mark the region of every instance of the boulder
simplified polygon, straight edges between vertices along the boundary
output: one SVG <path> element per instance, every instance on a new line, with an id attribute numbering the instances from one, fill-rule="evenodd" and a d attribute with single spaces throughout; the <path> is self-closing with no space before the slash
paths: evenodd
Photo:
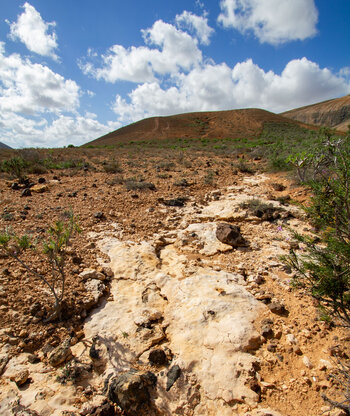
<path id="1" fill-rule="evenodd" d="M 240 228 L 239 226 L 235 226 L 227 223 L 219 223 L 217 226 L 216 235 L 217 239 L 221 242 L 225 244 L 231 245 L 233 247 L 238 247 L 245 246 L 247 245 L 246 241 L 241 234 Z"/>
<path id="2" fill-rule="evenodd" d="M 155 386 L 157 379 L 153 373 L 149 372 L 144 374 L 136 371 L 130 371 L 113 379 L 110 383 L 108 391 L 108 399 L 122 408 L 128 416 L 137 416 L 143 406 L 149 404 L 150 397 L 149 388 Z"/>
<path id="3" fill-rule="evenodd" d="M 48 359 L 50 364 L 54 367 L 56 367 L 68 360 L 72 355 L 72 353 L 70 347 L 70 339 L 66 339 L 64 342 L 57 347 L 49 354 Z"/>

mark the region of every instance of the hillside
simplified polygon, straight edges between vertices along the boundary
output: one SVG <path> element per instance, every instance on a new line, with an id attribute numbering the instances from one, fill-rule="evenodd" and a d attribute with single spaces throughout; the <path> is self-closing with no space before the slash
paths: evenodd
<path id="1" fill-rule="evenodd" d="M 121 128 L 88 143 L 88 145 L 110 145 L 118 142 L 157 139 L 191 138 L 195 137 L 220 139 L 225 138 L 240 138 L 244 137 L 249 138 L 257 137 L 261 132 L 265 123 L 293 123 L 289 119 L 261 109 L 242 109 L 240 110 L 233 110 L 210 112 L 202 112 L 190 113 L 161 117 L 154 117 L 142 120 Z"/>
<path id="2" fill-rule="evenodd" d="M 11 149 L 10 146 L 7 145 L 1 142 L 0 143 L 0 149 L 5 149 L 3 148 L 10 149 Z"/>
<path id="3" fill-rule="evenodd" d="M 350 123 L 350 95 L 348 95 L 343 97 L 322 102 L 288 111 L 281 114 L 285 117 L 305 123 L 320 126 L 326 126 L 334 128 L 340 131 L 346 132 Z"/>

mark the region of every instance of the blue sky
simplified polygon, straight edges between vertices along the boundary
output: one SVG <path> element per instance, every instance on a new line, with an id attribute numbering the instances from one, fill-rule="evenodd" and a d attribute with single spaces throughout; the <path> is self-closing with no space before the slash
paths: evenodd
<path id="1" fill-rule="evenodd" d="M 174 114 L 191 111 L 204 111 L 256 107 L 279 112 L 350 93 L 350 4 L 349 0 L 146 0 L 121 1 L 117 0 L 32 0 L 28 1 L 0 0 L 0 141 L 14 147 L 57 147 L 71 144 L 80 145 L 124 125 L 149 116 Z"/>

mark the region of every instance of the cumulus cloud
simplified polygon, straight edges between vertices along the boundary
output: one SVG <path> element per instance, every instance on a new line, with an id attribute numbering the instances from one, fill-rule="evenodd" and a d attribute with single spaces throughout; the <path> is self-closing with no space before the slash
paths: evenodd
<path id="1" fill-rule="evenodd" d="M 313 36 L 317 33 L 316 26 L 318 19 L 318 12 L 315 5 L 314 0 L 221 0 L 220 4 L 221 12 L 217 20 L 225 27 L 228 28 L 232 27 L 242 33 L 252 32 L 262 43 L 268 43 L 276 45 L 295 40 L 303 40 Z"/>
<path id="2" fill-rule="evenodd" d="M 62 147 L 69 144 L 80 145 L 103 135 L 116 129 L 122 125 L 118 122 L 108 122 L 104 124 L 97 121 L 94 114 L 85 114 L 85 116 L 77 115 L 60 115 L 54 118 L 54 120 L 49 122 L 45 118 L 27 117 L 14 113 L 9 112 L 5 113 L 0 113 L 0 127 L 1 141 L 14 148 L 23 147 Z"/>
<path id="3" fill-rule="evenodd" d="M 18 16 L 17 22 L 10 23 L 10 38 L 13 40 L 19 40 L 24 43 L 29 50 L 43 56 L 48 56 L 58 61 L 58 57 L 55 52 L 58 46 L 56 33 L 52 29 L 57 24 L 54 22 L 48 23 L 43 20 L 40 14 L 33 6 L 26 2 L 23 6 L 24 12 Z M 52 31 L 52 33 L 48 32 Z"/>
<path id="4" fill-rule="evenodd" d="M 210 43 L 210 36 L 214 33 L 214 29 L 211 28 L 208 24 L 208 19 L 204 16 L 198 16 L 188 11 L 184 11 L 181 15 L 177 15 L 175 19 L 178 27 L 182 27 L 190 30 L 196 34 L 199 40 L 202 44 L 207 45 Z"/>
<path id="5" fill-rule="evenodd" d="M 109 82 L 115 82 L 120 80 L 129 81 L 137 83 L 155 81 L 157 75 L 164 75 L 176 72 L 180 70 L 188 71 L 198 64 L 202 61 L 202 54 L 198 47 L 198 41 L 196 37 L 191 37 L 188 33 L 160 20 L 154 23 L 152 27 L 142 31 L 142 35 L 147 46 L 125 48 L 123 45 L 113 45 L 102 58 L 103 64 L 101 67 L 97 67 L 91 62 L 80 62 L 80 67 L 85 74 L 91 75 L 97 79 L 103 79 Z M 209 36 L 208 30 L 202 26 L 196 21 L 197 28 L 195 32 L 200 33 L 201 40 L 206 39 L 205 36 Z M 94 57 L 90 52 L 88 56 L 90 59 Z"/>
<path id="6" fill-rule="evenodd" d="M 142 118 L 157 115 L 165 115 L 191 111 L 201 111 L 220 110 L 249 107 L 258 107 L 272 111 L 279 112 L 346 94 L 350 92 L 350 84 L 344 77 L 334 74 L 327 68 L 322 68 L 305 58 L 291 60 L 285 67 L 281 74 L 277 74 L 272 71 L 265 71 L 257 65 L 250 59 L 244 62 L 238 63 L 232 68 L 224 63 L 219 65 L 207 64 L 195 68 L 187 74 L 178 74 L 174 79 L 175 85 L 168 88 L 162 88 L 161 84 L 157 82 L 145 83 L 136 87 L 129 95 L 127 100 L 117 94 L 113 108 L 121 122 L 135 121 Z"/>
<path id="7" fill-rule="evenodd" d="M 17 54 L 5 55 L 4 44 L 0 42 L 0 110 L 4 112 L 8 111 L 29 114 L 34 114 L 37 112 L 50 112 L 73 111 L 78 107 L 80 90 L 75 81 L 65 79 L 60 75 L 54 72 L 46 66 L 39 64 L 35 64 Z"/>

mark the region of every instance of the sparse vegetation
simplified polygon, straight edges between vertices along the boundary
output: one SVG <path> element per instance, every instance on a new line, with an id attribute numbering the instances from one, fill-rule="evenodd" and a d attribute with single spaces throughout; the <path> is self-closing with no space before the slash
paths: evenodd
<path id="1" fill-rule="evenodd" d="M 322 136 L 323 143 L 315 152 L 300 156 L 293 160 L 296 164 L 300 179 L 306 180 L 306 171 L 311 178 L 308 182 L 313 194 L 310 205 L 305 209 L 316 229 L 318 235 L 308 236 L 293 232 L 294 239 L 303 250 L 290 249 L 290 255 L 283 257 L 286 263 L 295 273 L 293 280 L 294 286 L 305 289 L 318 302 L 321 318 L 328 321 L 332 321 L 350 329 L 350 147 L 349 136 L 343 139 L 331 136 L 330 131 Z M 340 376 L 345 398 L 343 402 L 334 401 L 324 394 L 324 399 L 334 407 L 340 408 L 350 415 L 350 386 L 349 361 L 339 361 L 340 368 L 332 374 L 336 378 Z"/>
<path id="2" fill-rule="evenodd" d="M 61 311 L 65 293 L 65 285 L 66 277 L 65 273 L 66 251 L 68 244 L 75 233 L 80 231 L 72 212 L 67 222 L 58 222 L 49 228 L 48 233 L 50 237 L 42 243 L 41 254 L 45 257 L 51 271 L 50 277 L 43 273 L 39 273 L 33 266 L 22 260 L 21 256 L 25 250 L 36 250 L 35 244 L 28 235 L 18 236 L 7 229 L 0 233 L 0 250 L 6 255 L 11 257 L 24 267 L 27 272 L 44 283 L 49 290 L 54 299 L 54 306 L 53 311 L 46 320 L 48 322 L 57 319 L 61 319 Z"/>

